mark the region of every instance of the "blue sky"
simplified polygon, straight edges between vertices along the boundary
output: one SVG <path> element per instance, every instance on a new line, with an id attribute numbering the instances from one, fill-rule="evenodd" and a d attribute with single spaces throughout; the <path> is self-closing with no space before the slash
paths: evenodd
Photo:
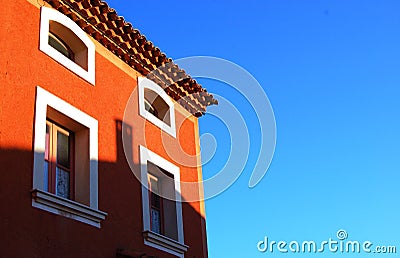
<path id="1" fill-rule="evenodd" d="M 257 119 L 238 94 L 222 83 L 204 79 L 198 80 L 207 89 L 231 101 L 246 119 L 250 135 L 250 153 L 247 166 L 237 181 L 224 192 L 206 202 L 209 257 L 293 257 L 291 253 L 257 251 L 257 243 L 267 235 L 270 240 L 299 241 L 311 240 L 319 242 L 335 237 L 339 228 L 347 231 L 349 240 L 370 241 L 377 245 L 395 245 L 399 254 L 400 208 L 400 119 L 400 1 L 343 0 L 321 1 L 268 0 L 264 1 L 166 1 L 138 2 L 110 0 L 106 1 L 171 58 L 176 59 L 192 56 L 213 56 L 229 60 L 244 68 L 256 78 L 268 96 L 275 115 L 277 133 L 275 154 L 267 174 L 257 186 L 250 190 L 248 183 L 260 146 Z M 211 115 L 200 118 L 200 132 L 214 135 L 217 143 L 216 155 L 204 167 L 204 175 L 209 178 L 225 163 L 230 146 L 229 129 Z M 326 252 L 318 254 L 297 253 L 296 257 L 335 257 L 343 254 Z M 374 254 L 344 254 L 347 257 L 366 257 Z M 397 255 L 380 255 L 388 258 Z"/>

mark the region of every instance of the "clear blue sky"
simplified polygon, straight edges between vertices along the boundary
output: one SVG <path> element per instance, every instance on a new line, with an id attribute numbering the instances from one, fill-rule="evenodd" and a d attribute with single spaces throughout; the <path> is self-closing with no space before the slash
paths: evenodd
<path id="1" fill-rule="evenodd" d="M 267 174 L 255 188 L 249 189 L 248 183 L 256 158 L 252 153 L 246 168 L 240 177 L 228 190 L 206 202 L 208 240 L 210 257 L 293 257 L 291 253 L 268 252 L 262 253 L 257 250 L 257 243 L 267 235 L 270 240 L 299 241 L 311 240 L 319 242 L 335 237 L 338 229 L 346 229 L 349 240 L 370 241 L 377 245 L 395 245 L 400 253 L 400 62 L 400 2 L 396 0 L 371 1 L 367 0 L 296 1 L 292 0 L 240 1 L 156 1 L 146 2 L 106 0 L 113 7 L 172 59 L 201 55 L 223 58 L 242 66 L 255 77 L 267 93 L 275 114 L 277 130 L 276 153 Z M 204 168 L 205 177 L 209 177 L 225 163 L 229 142 L 226 128 L 207 115 L 200 119 L 200 131 L 212 133 L 218 144 L 217 154 Z M 200 79 L 201 83 L 211 92 L 217 93 L 237 104 L 250 126 L 257 122 L 251 114 L 246 114 L 246 107 L 240 104 L 240 98 L 223 84 Z M 297 254 L 296 257 L 334 257 L 342 255 L 349 257 L 368 257 L 374 254 L 343 254 L 326 252 L 319 254 Z M 257 152 L 257 130 L 250 129 L 251 153 Z M 397 255 L 381 255 L 385 257 L 394 257 Z"/>

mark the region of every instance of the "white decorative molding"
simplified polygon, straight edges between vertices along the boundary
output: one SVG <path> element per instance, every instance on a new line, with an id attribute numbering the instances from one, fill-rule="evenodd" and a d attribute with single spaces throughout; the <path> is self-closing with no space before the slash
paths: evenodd
<path id="1" fill-rule="evenodd" d="M 73 72 L 87 81 L 93 85 L 95 85 L 95 45 L 86 33 L 73 21 L 63 14 L 54 9 L 42 6 L 41 9 L 40 32 L 40 40 L 39 49 Z M 54 21 L 59 23 L 69 29 L 83 42 L 87 49 L 87 71 L 79 65 L 62 54 L 57 50 L 50 45 L 48 41 L 50 26 L 50 21 Z"/>
<path id="2" fill-rule="evenodd" d="M 52 213 L 60 215 L 80 221 L 100 228 L 100 222 L 106 218 L 107 213 L 94 209 L 80 203 L 60 197 L 54 194 L 44 191 L 35 188 L 32 192 L 32 206 L 38 208 L 45 210 Z"/>
<path id="3" fill-rule="evenodd" d="M 89 130 L 89 137 L 88 141 L 89 145 L 89 167 L 88 176 L 89 180 L 88 191 L 89 196 L 88 205 L 80 203 L 81 206 L 87 206 L 87 210 L 95 210 L 100 214 L 106 214 L 98 210 L 98 121 L 70 104 L 38 86 L 37 85 L 35 112 L 34 137 L 34 158 L 33 185 L 34 193 L 42 193 L 47 191 L 44 188 L 44 161 L 45 145 L 46 125 L 47 113 L 49 107 L 63 115 L 85 127 Z M 61 210 L 54 212 L 57 206 L 53 204 L 61 199 L 70 204 L 72 201 L 59 197 L 52 199 L 53 203 L 47 198 L 42 194 L 36 194 L 32 200 L 32 206 L 59 214 Z M 69 217 L 82 221 L 76 213 L 74 216 Z M 60 207 L 64 206 L 60 203 Z M 46 207 L 46 204 L 51 205 Z M 51 194 L 46 197 L 52 196 Z"/>
<path id="4" fill-rule="evenodd" d="M 143 223 L 143 230 L 144 242 L 145 244 L 159 249 L 176 255 L 179 257 L 183 257 L 183 253 L 189 248 L 184 243 L 184 237 L 181 199 L 180 178 L 180 168 L 162 157 L 142 146 L 140 146 L 140 157 L 142 192 L 142 201 Z M 175 197 L 175 201 L 177 225 L 177 241 L 162 235 L 152 232 L 150 225 L 150 213 L 149 200 L 147 176 L 148 172 L 148 161 L 168 172 L 172 174 L 174 178 Z"/>
<path id="5" fill-rule="evenodd" d="M 174 240 L 164 236 L 151 231 L 144 231 L 143 234 L 145 241 L 144 241 L 146 245 L 152 246 L 164 251 L 175 255 L 179 257 L 184 257 L 184 253 L 188 250 L 189 247 Z"/>
<path id="6" fill-rule="evenodd" d="M 155 125 L 175 138 L 176 138 L 175 110 L 174 103 L 165 91 L 158 85 L 154 82 L 144 77 L 138 77 L 138 88 L 139 90 L 138 94 L 139 100 L 139 114 L 146 119 Z M 169 107 L 170 126 L 169 125 L 152 114 L 145 109 L 145 90 L 146 88 L 151 90 L 158 94 L 166 103 Z"/>

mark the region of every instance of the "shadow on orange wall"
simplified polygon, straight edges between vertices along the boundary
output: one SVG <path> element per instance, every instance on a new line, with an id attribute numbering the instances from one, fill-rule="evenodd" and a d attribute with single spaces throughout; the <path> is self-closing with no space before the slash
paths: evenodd
<path id="1" fill-rule="evenodd" d="M 101 224 L 101 229 L 65 217 L 34 208 L 31 204 L 32 199 L 31 195 L 33 170 L 33 151 L 15 148 L 0 148 L 0 180 L 1 184 L 0 189 L 0 252 L 2 257 L 161 257 L 176 257 L 144 245 L 142 236 L 143 226 L 141 195 L 141 184 L 134 176 L 125 157 L 124 149 L 122 145 L 122 129 L 132 132 L 132 128 L 121 121 L 116 119 L 115 123 L 117 151 L 117 162 L 107 162 L 99 160 L 98 168 L 99 174 L 99 209 L 108 213 L 107 217 Z M 207 257 L 207 248 L 205 232 L 205 219 L 188 203 L 182 202 L 185 242 L 189 248 L 184 257 Z M 131 146 L 126 146 L 128 151 L 133 151 Z M 138 170 L 139 165 L 135 164 Z"/>

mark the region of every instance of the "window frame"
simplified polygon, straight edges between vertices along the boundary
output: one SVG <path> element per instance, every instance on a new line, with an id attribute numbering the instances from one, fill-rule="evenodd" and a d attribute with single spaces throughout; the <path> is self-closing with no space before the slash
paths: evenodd
<path id="1" fill-rule="evenodd" d="M 182 207 L 180 183 L 180 168 L 162 157 L 141 145 L 140 146 L 140 157 L 142 192 L 143 231 L 144 244 L 175 255 L 179 257 L 184 257 L 184 254 L 189 247 L 184 244 L 183 219 L 182 214 Z M 177 240 L 173 239 L 161 234 L 156 233 L 151 230 L 150 203 L 149 197 L 148 174 L 148 162 L 149 162 L 171 174 L 173 177 L 175 196 L 175 204 L 177 224 Z"/>
<path id="2" fill-rule="evenodd" d="M 75 175 L 74 170 L 75 163 L 74 159 L 75 153 L 74 134 L 75 133 L 48 119 L 46 119 L 46 130 L 48 125 L 50 127 L 48 144 L 46 138 L 45 153 L 45 160 L 48 163 L 47 168 L 48 177 L 47 182 L 47 191 L 52 193 L 58 196 L 60 196 L 57 192 L 57 167 L 67 171 L 69 175 L 68 181 L 69 189 L 68 194 L 68 198 L 64 197 L 63 198 L 74 200 L 75 194 L 75 186 L 74 181 Z M 58 148 L 57 148 L 59 140 L 58 137 L 58 131 L 68 136 L 68 148 L 69 162 L 68 167 L 58 163 Z M 46 133 L 47 136 L 47 130 Z"/>
<path id="3" fill-rule="evenodd" d="M 173 137 L 176 138 L 175 110 L 174 103 L 172 99 L 168 95 L 161 87 L 154 82 L 144 77 L 138 77 L 138 84 L 139 112 L 140 116 L 141 116 Z M 168 113 L 170 121 L 169 125 L 165 122 L 150 112 L 146 108 L 146 102 L 154 108 L 145 98 L 145 88 L 155 92 L 169 107 Z"/>
<path id="4" fill-rule="evenodd" d="M 63 14 L 52 8 L 42 6 L 41 8 L 39 48 L 40 50 L 79 76 L 93 85 L 95 85 L 95 44 L 83 30 L 72 20 Z M 62 37 L 62 35 L 55 34 L 54 32 L 50 32 L 50 22 L 56 22 L 68 29 L 84 44 L 87 50 L 87 70 L 85 69 L 79 64 L 66 56 L 49 44 L 49 33 L 53 34 L 67 46 L 70 47 Z"/>
<path id="5" fill-rule="evenodd" d="M 45 90 L 37 85 L 36 91 L 35 118 L 34 127 L 34 144 L 33 177 L 32 206 L 41 209 L 70 218 L 92 225 L 96 227 L 100 227 L 100 223 L 108 214 L 98 209 L 98 121 L 65 101 Z M 50 192 L 45 189 L 45 176 L 44 169 L 45 161 L 46 129 L 46 123 L 49 108 L 57 112 L 88 129 L 87 137 L 88 143 L 88 162 L 89 167 L 87 172 L 88 176 L 88 199 L 88 204 L 86 204 L 61 197 Z"/>
<path id="6" fill-rule="evenodd" d="M 150 227 L 151 231 L 152 231 L 159 234 L 164 234 L 164 219 L 163 202 L 163 198 L 157 193 L 152 192 L 152 188 L 151 183 L 148 190 L 149 198 L 150 219 Z M 153 220 L 152 209 L 157 210 L 158 210 L 159 214 L 159 223 L 158 228 L 159 226 L 159 232 L 154 231 L 153 228 Z M 148 180 L 148 185 L 150 181 L 151 182 L 150 178 L 151 178 L 155 181 L 156 181 L 158 192 L 162 192 L 162 186 L 158 177 L 148 172 L 147 174 Z M 157 198 L 159 202 L 159 207 L 156 207 L 153 203 L 153 199 L 151 198 Z"/>

